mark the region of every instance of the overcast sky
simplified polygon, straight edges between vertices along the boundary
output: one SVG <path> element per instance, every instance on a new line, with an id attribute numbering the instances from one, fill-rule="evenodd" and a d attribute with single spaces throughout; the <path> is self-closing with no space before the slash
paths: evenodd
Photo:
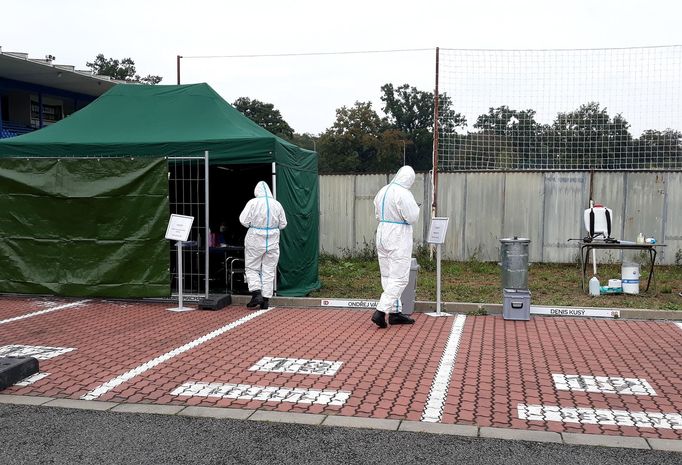
<path id="1" fill-rule="evenodd" d="M 267 0 L 242 2 L 187 0 L 94 2 L 82 0 L 36 0 L 3 2 L 0 41 L 3 51 L 27 52 L 32 57 L 56 56 L 55 64 L 72 64 L 81 69 L 99 53 L 112 58 L 132 57 L 140 75 L 162 75 L 162 84 L 176 84 L 176 57 L 316 53 L 418 49 L 428 50 L 396 53 L 247 58 L 186 58 L 182 60 L 182 83 L 207 82 L 229 102 L 243 96 L 272 103 L 296 132 L 317 134 L 333 124 L 336 108 L 359 101 L 373 101 L 375 110 L 380 110 L 380 88 L 384 83 L 409 84 L 426 91 L 434 91 L 435 47 L 463 49 L 510 49 L 628 47 L 681 44 L 682 1 L 576 0 L 571 2 L 490 0 L 410 1 L 347 0 L 343 2 Z"/>

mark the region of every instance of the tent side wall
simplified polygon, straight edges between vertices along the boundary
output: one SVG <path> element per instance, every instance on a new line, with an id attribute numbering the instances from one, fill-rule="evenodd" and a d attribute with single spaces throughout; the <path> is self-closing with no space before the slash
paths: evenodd
<path id="1" fill-rule="evenodd" d="M 169 297 L 170 285 L 168 244 L 164 237 L 169 214 L 167 164 L 164 158 L 23 159 L 7 158 L 0 161 L 0 239 L 0 292 L 51 294 L 72 296 L 141 297 Z"/>
<path id="2" fill-rule="evenodd" d="M 317 154 L 290 144 L 278 142 L 275 151 L 277 163 L 277 197 L 284 207 L 288 222 L 287 228 L 282 231 L 280 250 L 278 294 L 284 296 L 304 296 L 321 287 L 318 270 L 319 248 L 319 183 Z"/>

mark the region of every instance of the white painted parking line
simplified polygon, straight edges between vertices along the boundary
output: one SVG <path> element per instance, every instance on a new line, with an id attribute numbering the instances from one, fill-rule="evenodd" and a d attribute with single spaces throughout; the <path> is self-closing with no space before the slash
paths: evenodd
<path id="1" fill-rule="evenodd" d="M 332 376 L 336 374 L 342 365 L 341 361 L 313 360 L 288 358 L 264 357 L 248 370 L 253 371 L 276 372 Z"/>
<path id="2" fill-rule="evenodd" d="M 613 394 L 630 395 L 643 395 L 656 396 L 657 394 L 650 384 L 645 379 L 614 377 L 596 376 L 576 375 L 552 374 L 556 390 L 562 390 Z"/>
<path id="3" fill-rule="evenodd" d="M 0 357 L 33 357 L 39 360 L 47 360 L 72 351 L 76 348 L 55 347 L 20 345 L 13 344 L 13 345 L 0 346 Z"/>
<path id="4" fill-rule="evenodd" d="M 625 426 L 646 427 L 664 429 L 682 429 L 682 415 L 678 413 L 638 412 L 632 412 L 621 410 L 582 408 L 567 408 L 555 406 L 531 405 L 519 404 L 517 408 L 519 419 L 531 421 L 551 421 L 572 423 Z"/>
<path id="5" fill-rule="evenodd" d="M 273 402 L 286 402 L 304 404 L 316 404 L 334 406 L 341 406 L 350 398 L 351 392 L 345 391 L 292 388 L 241 384 L 205 383 L 197 382 L 188 382 L 171 391 L 171 395 L 182 396 L 215 397 Z"/>
<path id="6" fill-rule="evenodd" d="M 35 383 L 40 380 L 48 376 L 49 376 L 50 373 L 42 372 L 38 372 L 28 377 L 23 379 L 15 384 L 15 386 L 28 386 Z"/>
<path id="7" fill-rule="evenodd" d="M 42 310 L 2 320 L 0 320 L 0 324 L 4 324 L 33 317 L 38 316 L 56 311 L 82 305 L 90 300 L 83 300 L 80 301 L 49 308 Z"/>
<path id="8" fill-rule="evenodd" d="M 252 313 L 201 337 L 184 345 L 151 360 L 99 386 L 81 397 L 84 400 L 94 400 L 123 383 L 143 373 L 172 358 L 198 346 L 263 314 L 276 308 L 271 306 L 269 309 L 261 310 Z"/>
<path id="9" fill-rule="evenodd" d="M 443 405 L 446 399 L 452 372 L 456 358 L 464 325 L 466 319 L 466 315 L 457 315 L 452 327 L 448 340 L 440 361 L 439 366 L 431 386 L 428 398 L 423 412 L 421 421 L 428 422 L 439 422 L 442 416 Z"/>

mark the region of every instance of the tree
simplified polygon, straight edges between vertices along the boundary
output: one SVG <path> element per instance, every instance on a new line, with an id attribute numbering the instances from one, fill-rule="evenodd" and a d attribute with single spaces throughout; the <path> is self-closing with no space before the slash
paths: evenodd
<path id="1" fill-rule="evenodd" d="M 380 136 L 382 125 L 381 119 L 373 109 L 371 102 L 357 102 L 350 108 L 344 106 L 336 110 L 336 120 L 333 125 L 324 132 L 319 138 L 320 172 L 324 173 L 339 172 L 365 172 L 375 170 L 381 164 L 377 159 L 380 149 Z"/>
<path id="2" fill-rule="evenodd" d="M 130 58 L 125 58 L 120 60 L 109 58 L 105 58 L 103 54 L 98 54 L 93 62 L 87 62 L 86 66 L 92 70 L 94 74 L 98 75 L 109 76 L 116 80 L 128 82 L 139 83 L 153 85 L 160 83 L 163 77 L 153 75 L 149 75 L 142 77 L 136 74 L 135 62 Z"/>
<path id="3" fill-rule="evenodd" d="M 239 111 L 254 122 L 275 135 L 282 137 L 289 140 L 294 136 L 294 131 L 288 123 L 283 119 L 279 110 L 275 109 L 273 104 L 261 102 L 260 100 L 243 97 L 239 97 L 232 105 Z"/>
<path id="4" fill-rule="evenodd" d="M 487 144 L 479 149 L 495 153 L 499 159 L 499 153 L 514 154 L 515 159 L 505 155 L 506 162 L 505 169 L 520 169 L 537 168 L 536 164 L 540 154 L 542 135 L 542 126 L 535 121 L 535 111 L 531 109 L 523 110 L 514 110 L 505 105 L 495 108 L 489 108 L 488 114 L 480 115 L 473 127 L 478 129 L 484 134 L 491 136 L 497 136 L 485 140 L 493 141 L 497 144 L 501 144 L 501 148 Z M 467 138 L 472 137 L 471 133 Z"/>
<path id="5" fill-rule="evenodd" d="M 386 115 L 384 122 L 386 127 L 401 131 L 409 142 L 410 150 L 406 157 L 409 164 L 417 170 L 427 170 L 432 168 L 433 140 L 434 93 L 421 91 L 414 87 L 404 84 L 396 88 L 389 83 L 381 87 L 382 94 L 381 99 L 384 104 L 382 110 Z M 466 120 L 463 116 L 452 109 L 452 101 L 446 94 L 439 95 L 439 126 L 442 132 L 453 132 L 457 127 L 465 126 Z"/>
<path id="6" fill-rule="evenodd" d="M 314 135 L 310 133 L 306 133 L 300 134 L 295 132 L 289 141 L 302 148 L 317 151 L 317 145 L 319 142 L 319 136 Z"/>
<path id="7" fill-rule="evenodd" d="M 645 130 L 637 140 L 633 141 L 632 148 L 632 154 L 628 159 L 629 161 L 628 166 L 623 166 L 623 168 L 641 168 L 650 169 L 654 168 L 663 169 L 678 169 L 682 168 L 682 132 L 671 129 L 667 129 L 663 131 L 653 130 Z"/>
<path id="8" fill-rule="evenodd" d="M 583 169 L 587 168 L 608 169 L 620 168 L 629 151 L 632 138 L 629 132 L 630 125 L 621 114 L 610 117 L 606 108 L 601 108 L 599 103 L 595 102 L 581 105 L 577 110 L 565 113 L 559 113 L 552 126 L 551 131 L 543 135 L 546 140 L 549 136 L 549 145 L 553 158 L 563 162 L 562 167 L 566 168 Z"/>

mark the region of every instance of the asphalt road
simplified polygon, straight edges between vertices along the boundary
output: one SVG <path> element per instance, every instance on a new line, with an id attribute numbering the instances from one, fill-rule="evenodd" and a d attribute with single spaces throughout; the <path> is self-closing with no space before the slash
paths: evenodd
<path id="1" fill-rule="evenodd" d="M 0 461 L 3 465 L 28 464 L 210 464 L 234 463 L 255 464 L 386 464 L 417 463 L 421 465 L 446 463 L 524 465 L 547 464 L 558 465 L 597 464 L 680 465 L 682 455 L 677 453 L 470 438 L 429 434 L 243 421 L 73 410 L 69 409 L 7 405 L 0 405 Z"/>

